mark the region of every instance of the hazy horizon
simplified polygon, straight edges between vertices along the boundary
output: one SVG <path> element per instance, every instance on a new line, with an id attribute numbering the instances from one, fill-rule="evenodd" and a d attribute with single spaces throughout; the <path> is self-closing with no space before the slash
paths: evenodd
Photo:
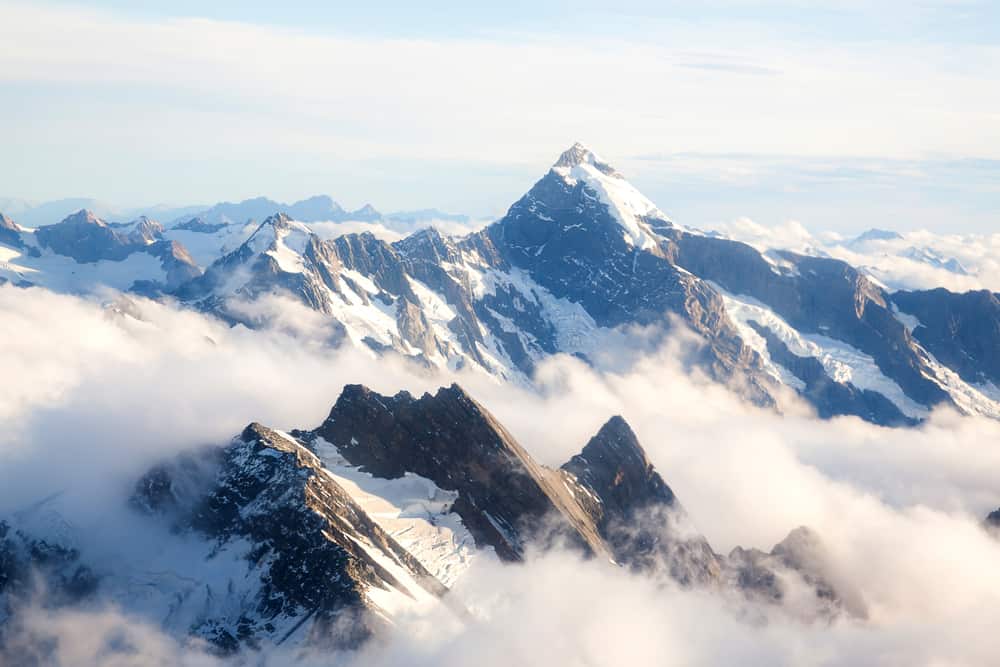
<path id="1" fill-rule="evenodd" d="M 325 192 L 349 209 L 370 202 L 382 211 L 434 208 L 481 217 L 498 216 L 538 179 L 566 146 L 581 140 L 613 164 L 665 211 L 684 224 L 709 228 L 744 216 L 771 226 L 794 220 L 809 227 L 852 233 L 869 227 L 989 232 L 1000 219 L 1000 10 L 987 2 L 852 3 L 821 10 L 787 2 L 749 3 L 731 0 L 711 3 L 697 13 L 676 3 L 632 3 L 613 12 L 597 3 L 544 3 L 501 11 L 433 3 L 419 10 L 395 3 L 376 9 L 310 7 L 292 1 L 279 12 L 262 4 L 121 3 L 0 2 L 0 87 L 9 103 L 0 108 L 0 122 L 9 129 L 1 195 L 32 200 L 90 197 L 124 207 L 203 204 L 265 196 L 286 202 Z"/>

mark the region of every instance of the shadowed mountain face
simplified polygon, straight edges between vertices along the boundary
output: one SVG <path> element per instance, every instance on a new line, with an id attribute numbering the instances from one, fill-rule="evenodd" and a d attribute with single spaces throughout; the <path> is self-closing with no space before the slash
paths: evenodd
<path id="1" fill-rule="evenodd" d="M 784 252 L 779 254 L 785 263 L 785 270 L 775 270 L 772 263 L 751 247 L 736 242 L 683 233 L 671 232 L 671 254 L 678 265 L 722 287 L 729 293 L 748 296 L 764 304 L 797 331 L 807 334 L 820 334 L 842 341 L 871 356 L 882 373 L 897 382 L 911 398 L 924 405 L 930 406 L 950 400 L 939 384 L 925 376 L 928 367 L 902 323 L 893 315 L 888 294 L 852 267 L 838 260 L 808 257 Z"/>
<path id="2" fill-rule="evenodd" d="M 902 311 L 917 318 L 918 323 L 911 334 L 942 363 L 954 370 L 967 382 L 978 384 L 990 382 L 1000 386 L 1000 296 L 986 290 L 956 294 L 943 289 L 925 291 L 897 292 L 892 295 L 892 302 Z"/>
<path id="3" fill-rule="evenodd" d="M 0 212 L 0 243 L 7 245 L 14 248 L 23 248 L 24 242 L 21 236 L 22 230 L 20 226 L 12 219 Z"/>
<path id="4" fill-rule="evenodd" d="M 655 470 L 628 424 L 617 415 L 609 420 L 578 454 L 561 467 L 585 492 L 574 496 L 586 509 L 598 532 L 607 542 L 616 562 L 641 572 L 667 574 L 682 584 L 716 582 L 720 576 L 723 563 L 692 525 L 669 487 Z"/>
<path id="5" fill-rule="evenodd" d="M 550 469 L 537 463 L 491 415 L 456 385 L 416 398 L 405 392 L 390 397 L 379 395 L 361 386 L 348 386 L 320 428 L 294 434 L 310 444 L 331 443 L 347 461 L 378 477 L 398 478 L 411 473 L 432 479 L 439 487 L 458 493 L 453 508 L 481 546 L 489 546 L 504 560 L 522 560 L 527 546 L 567 545 L 645 574 L 668 577 L 681 584 L 717 587 L 729 576 L 730 564 L 715 552 L 695 528 L 668 485 L 656 471 L 628 424 L 620 417 L 612 417 L 579 453 L 559 469 Z"/>
<path id="6" fill-rule="evenodd" d="M 265 638 L 281 643 L 297 632 L 314 639 L 331 636 L 338 646 L 355 646 L 377 628 L 381 611 L 371 591 L 383 590 L 409 599 L 443 595 L 447 589 L 373 520 L 325 469 L 318 457 L 289 436 L 255 423 L 216 455 L 219 460 L 214 475 L 204 475 L 204 451 L 199 462 L 183 459 L 153 468 L 137 485 L 131 504 L 150 516 L 168 518 L 178 532 L 208 540 L 215 552 L 248 544 L 242 551 L 246 570 L 240 591 L 214 594 L 228 599 L 214 616 L 202 619 L 191 631 L 226 650 Z M 336 635 L 331 635 L 333 624 L 338 623 Z M 201 489 L 192 499 L 190 489 Z"/>

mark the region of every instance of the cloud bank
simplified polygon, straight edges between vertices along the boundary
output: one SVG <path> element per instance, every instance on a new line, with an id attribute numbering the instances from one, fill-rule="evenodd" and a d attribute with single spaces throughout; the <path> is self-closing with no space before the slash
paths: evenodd
<path id="1" fill-rule="evenodd" d="M 661 587 L 612 567 L 559 553 L 539 554 L 520 567 L 503 566 L 480 559 L 453 591 L 472 610 L 476 621 L 461 622 L 443 611 L 397 619 L 396 630 L 360 654 L 309 656 L 274 651 L 249 658 L 259 664 L 422 665 L 509 664 L 511 657 L 527 665 L 726 664 L 796 665 L 987 664 L 1000 650 L 991 622 L 1000 611 L 1000 545 L 978 525 L 985 512 L 999 504 L 1000 452 L 1000 423 L 941 412 L 916 430 L 886 430 L 849 417 L 820 422 L 792 397 L 784 398 L 783 415 L 745 405 L 725 388 L 684 370 L 680 363 L 692 340 L 675 337 L 629 366 L 613 354 L 595 370 L 572 358 L 556 358 L 540 366 L 537 390 L 503 385 L 481 374 L 429 377 L 395 361 L 355 350 L 330 350 L 327 323 L 310 311 L 276 300 L 269 305 L 281 326 L 257 331 L 226 327 L 204 316 L 143 300 L 126 303 L 109 294 L 107 305 L 38 289 L 0 288 L 4 340 L 0 358 L 12 381 L 0 384 L 0 466 L 4 473 L 0 510 L 5 513 L 59 490 L 75 499 L 70 519 L 99 541 L 115 532 L 109 528 L 136 474 L 160 457 L 204 443 L 223 443 L 253 419 L 281 428 L 310 427 L 321 421 L 346 382 L 362 382 L 385 394 L 405 388 L 418 393 L 456 379 L 487 407 L 542 461 L 556 466 L 578 450 L 612 413 L 629 420 L 656 466 L 717 551 L 740 545 L 768 549 L 796 526 L 809 525 L 822 537 L 837 576 L 859 594 L 868 610 L 868 620 L 805 624 L 776 609 L 749 623 L 738 604 L 721 596 Z M 213 664 L 200 649 L 161 634 L 152 620 L 124 609 L 95 609 L 27 614 L 20 638 L 56 637 L 62 664 Z"/>
<path id="2" fill-rule="evenodd" d="M 870 240 L 852 244 L 852 239 L 831 231 L 814 233 L 795 219 L 777 225 L 765 225 L 746 218 L 739 218 L 728 223 L 714 226 L 714 230 L 762 250 L 781 249 L 806 254 L 830 256 L 862 269 L 892 289 L 920 290 L 941 287 L 957 292 L 986 289 L 1000 292 L 1000 233 L 977 234 L 939 233 L 924 229 L 900 234 L 898 238 Z M 957 271 L 944 266 L 950 259 L 958 262 Z"/>

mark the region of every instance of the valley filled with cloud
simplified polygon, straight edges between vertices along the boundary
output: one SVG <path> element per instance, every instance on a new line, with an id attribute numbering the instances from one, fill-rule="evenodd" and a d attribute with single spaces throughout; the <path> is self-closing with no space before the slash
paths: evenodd
<path id="1" fill-rule="evenodd" d="M 9 287 L 1 288 L 7 359 L 16 361 L 0 394 L 5 429 L 0 454 L 7 479 L 0 497 L 3 512 L 16 514 L 54 493 L 83 550 L 131 549 L 150 528 L 130 519 L 127 496 L 143 469 L 174 453 L 202 445 L 222 445 L 253 419 L 285 428 L 310 427 L 322 420 L 345 383 L 363 382 L 387 394 L 404 388 L 418 394 L 455 379 L 499 418 L 533 455 L 548 464 L 567 459 L 612 414 L 623 414 L 701 532 L 723 553 L 738 545 L 768 549 L 800 524 L 820 535 L 838 584 L 864 613 L 830 620 L 800 618 L 792 595 L 778 608 L 761 609 L 733 596 L 685 589 L 565 552 L 533 553 L 523 564 L 507 565 L 480 557 L 450 594 L 467 606 L 471 616 L 462 619 L 444 606 L 400 616 L 389 633 L 356 654 L 295 656 L 319 664 L 530 664 L 603 665 L 640 664 L 880 664 L 937 661 L 943 664 L 980 664 L 999 649 L 989 620 L 1000 610 L 999 542 L 981 526 L 985 513 L 999 502 L 994 492 L 1000 456 L 982 444 L 1000 437 L 1000 424 L 941 410 L 916 429 L 877 427 L 850 416 L 821 422 L 792 395 L 783 396 L 780 411 L 749 406 L 729 389 L 685 369 L 679 361 L 697 341 L 679 332 L 651 352 L 609 351 L 609 363 L 589 367 L 570 357 L 556 357 L 539 368 L 537 388 L 511 386 L 476 371 L 432 378 L 409 365 L 354 349 L 335 350 L 324 344 L 323 324 L 300 317 L 299 305 L 277 299 L 270 306 L 288 309 L 283 320 L 303 323 L 298 331 L 230 329 L 214 319 L 145 300 L 108 294 L 106 302 Z M 154 621 L 129 607 L 37 610 L 21 618 L 20 642 L 56 641 L 61 664 L 212 664 L 220 658 L 160 633 Z M 252 660 L 272 662 L 291 658 L 273 646 Z"/>

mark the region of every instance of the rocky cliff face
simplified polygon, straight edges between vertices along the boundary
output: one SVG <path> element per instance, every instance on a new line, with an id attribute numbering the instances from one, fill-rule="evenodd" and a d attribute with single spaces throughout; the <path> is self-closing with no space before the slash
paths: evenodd
<path id="1" fill-rule="evenodd" d="M 997 294 L 985 290 L 956 294 L 943 289 L 923 291 L 902 291 L 894 293 L 891 298 L 900 311 L 917 318 L 918 323 L 912 332 L 914 338 L 940 362 L 957 372 L 967 382 L 977 384 L 991 382 L 1000 386 L 1000 299 Z"/>
<path id="2" fill-rule="evenodd" d="M 540 466 L 489 413 L 457 386 L 453 385 L 434 394 L 416 398 L 404 392 L 392 397 L 383 397 L 361 386 L 347 386 L 325 422 L 306 437 L 319 437 L 334 445 L 348 461 L 379 477 L 396 478 L 408 472 L 428 478 L 443 489 L 459 493 L 453 508 L 480 545 L 490 545 L 503 560 L 520 560 L 529 543 L 566 541 L 592 554 L 609 555 L 605 543 L 562 484 L 557 473 Z"/>
<path id="3" fill-rule="evenodd" d="M 17 609 L 19 604 L 31 601 L 42 586 L 48 594 L 50 603 L 55 605 L 75 603 L 92 595 L 97 588 L 98 578 L 92 569 L 80 560 L 80 552 L 72 546 L 54 538 L 40 538 L 13 526 L 7 521 L 0 520 L 0 642 L 2 642 L 5 623 Z"/>
<path id="4" fill-rule="evenodd" d="M 576 456 L 560 469 L 573 479 L 583 492 L 574 494 L 593 521 L 597 531 L 607 543 L 615 561 L 639 572 L 668 575 L 683 585 L 716 583 L 721 575 L 722 562 L 692 524 L 670 488 L 655 470 L 628 424 L 619 416 L 610 419 Z"/>
<path id="5" fill-rule="evenodd" d="M 878 392 L 859 388 L 850 382 L 837 382 L 830 377 L 820 362 L 814 357 L 796 355 L 772 330 L 756 321 L 751 321 L 747 324 L 765 340 L 767 352 L 773 361 L 786 369 L 804 385 L 799 392 L 816 406 L 819 417 L 827 418 L 839 415 L 857 415 L 871 422 L 891 426 L 916 425 L 917 420 L 907 416 L 890 400 Z"/>

